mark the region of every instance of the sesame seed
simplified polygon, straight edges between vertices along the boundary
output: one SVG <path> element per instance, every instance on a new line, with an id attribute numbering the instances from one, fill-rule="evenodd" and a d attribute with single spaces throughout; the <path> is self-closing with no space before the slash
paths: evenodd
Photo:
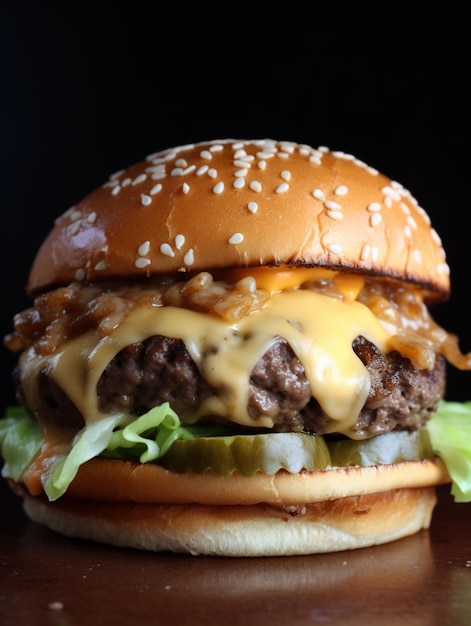
<path id="1" fill-rule="evenodd" d="M 291 172 L 287 170 L 283 170 L 281 173 L 281 178 L 286 181 L 289 182 L 291 179 Z"/>
<path id="2" fill-rule="evenodd" d="M 410 209 L 406 203 L 402 202 L 401 201 L 400 206 L 401 208 L 406 215 L 410 215 Z"/>
<path id="3" fill-rule="evenodd" d="M 149 259 L 142 257 L 140 257 L 136 259 L 135 264 L 136 267 L 141 269 L 149 265 L 150 265 L 151 261 Z"/>
<path id="4" fill-rule="evenodd" d="M 156 162 L 151 166 L 147 167 L 144 172 L 150 173 L 161 172 L 165 172 L 166 170 L 166 165 L 163 163 L 156 163 Z"/>
<path id="5" fill-rule="evenodd" d="M 279 194 L 287 192 L 289 190 L 289 186 L 288 183 L 284 182 L 286 183 L 282 183 L 275 189 L 275 193 Z"/>
<path id="6" fill-rule="evenodd" d="M 207 174 L 208 172 L 208 176 L 210 176 L 212 178 L 216 178 L 217 176 L 217 170 L 213 168 L 209 168 Z"/>
<path id="7" fill-rule="evenodd" d="M 341 205 L 331 200 L 328 200 L 324 202 L 324 205 L 327 209 L 335 211 L 341 211 L 342 209 Z"/>
<path id="8" fill-rule="evenodd" d="M 378 202 L 373 202 L 368 205 L 367 210 L 371 212 L 376 212 L 381 211 L 381 204 Z"/>
<path id="9" fill-rule="evenodd" d="M 262 188 L 261 182 L 253 180 L 255 181 L 251 181 L 249 184 L 250 189 L 258 193 L 259 192 L 261 192 Z"/>
<path id="10" fill-rule="evenodd" d="M 341 246 L 338 244 L 331 244 L 327 246 L 329 251 L 335 254 L 340 254 L 342 250 Z"/>
<path id="11" fill-rule="evenodd" d="M 148 206 L 152 203 L 152 199 L 149 195 L 145 194 L 141 194 L 141 202 L 143 206 Z"/>
<path id="12" fill-rule="evenodd" d="M 393 201 L 391 197 L 392 196 L 386 196 L 384 199 L 384 203 L 386 207 L 390 209 L 392 207 L 392 203 Z"/>
<path id="13" fill-rule="evenodd" d="M 249 211 L 254 214 L 258 211 L 258 203 L 251 201 L 250 201 L 247 206 Z"/>
<path id="14" fill-rule="evenodd" d="M 412 238 L 412 230 L 410 226 L 406 224 L 404 227 L 403 232 L 404 232 L 404 236 L 408 239 Z"/>
<path id="15" fill-rule="evenodd" d="M 322 201 L 325 199 L 325 195 L 323 191 L 320 189 L 314 189 L 312 192 L 313 197 L 318 200 Z"/>
<path id="16" fill-rule="evenodd" d="M 196 170 L 196 175 L 199 176 L 203 175 L 208 171 L 209 167 L 209 166 L 205 164 L 198 168 L 197 172 Z"/>
<path id="17" fill-rule="evenodd" d="M 144 173 L 143 173 L 139 175 L 132 181 L 132 186 L 138 185 L 139 184 L 143 182 L 147 179 L 147 175 Z"/>
<path id="18" fill-rule="evenodd" d="M 200 152 L 200 157 L 206 159 L 212 159 L 212 155 L 210 151 L 208 150 L 204 150 Z"/>
<path id="19" fill-rule="evenodd" d="M 422 260 L 422 252 L 421 254 L 420 250 L 414 249 L 412 253 L 412 256 L 414 260 L 417 264 L 421 264 Z"/>
<path id="20" fill-rule="evenodd" d="M 156 164 L 159 163 L 164 163 L 173 159 L 177 157 L 177 153 L 174 149 L 167 151 L 158 153 L 150 156 L 148 159 L 149 160 Z"/>
<path id="21" fill-rule="evenodd" d="M 354 156 L 348 153 L 346 153 L 342 151 L 333 151 L 333 153 L 332 154 L 338 158 L 348 160 L 354 161 Z"/>
<path id="22" fill-rule="evenodd" d="M 371 246 L 368 244 L 364 244 L 361 250 L 360 257 L 362 261 L 367 261 L 371 253 Z"/>
<path id="23" fill-rule="evenodd" d="M 369 221 L 371 227 L 374 227 L 378 225 L 382 222 L 382 217 L 380 213 L 376 212 L 375 212 L 371 214 Z"/>
<path id="24" fill-rule="evenodd" d="M 193 249 L 191 249 L 185 254 L 184 259 L 184 261 L 185 265 L 189 266 L 193 265 L 194 261 L 194 253 Z"/>
<path id="25" fill-rule="evenodd" d="M 213 193 L 220 195 L 224 190 L 224 183 L 223 181 L 219 181 L 213 188 Z"/>
<path id="26" fill-rule="evenodd" d="M 239 159 L 247 156 L 245 149 L 241 148 L 239 149 L 237 149 L 233 157 L 235 159 Z M 243 144 L 236 144 L 234 147 L 233 145 L 234 149 L 237 145 L 238 146 Z"/>
<path id="27" fill-rule="evenodd" d="M 439 235 L 436 230 L 432 228 L 431 231 L 431 235 L 432 237 L 438 245 L 442 245 L 442 241 Z"/>
<path id="28" fill-rule="evenodd" d="M 175 161 L 175 165 L 178 167 L 184 168 L 188 167 L 188 165 L 187 161 L 183 158 L 180 158 Z"/>
<path id="29" fill-rule="evenodd" d="M 371 250 L 371 254 L 373 261 L 377 261 L 377 260 L 379 256 L 379 250 L 375 245 Z"/>
<path id="30" fill-rule="evenodd" d="M 175 167 L 177 168 L 173 168 L 170 173 L 172 177 L 173 176 L 179 176 L 183 175 L 184 170 L 180 167 Z"/>
<path id="31" fill-rule="evenodd" d="M 249 161 L 247 157 L 244 159 L 237 159 L 233 161 L 233 165 L 236 167 L 243 168 L 251 167 L 251 163 Z"/>
<path id="32" fill-rule="evenodd" d="M 228 243 L 231 244 L 241 244 L 244 239 L 244 237 L 242 233 L 235 233 L 228 239 Z"/>
<path id="33" fill-rule="evenodd" d="M 267 164 L 265 160 L 262 160 L 258 162 L 258 168 L 262 170 L 265 170 L 267 166 Z"/>
<path id="34" fill-rule="evenodd" d="M 164 178 L 166 178 L 166 174 L 165 170 L 161 171 L 158 171 L 152 174 L 151 177 L 154 180 L 160 180 Z"/>
<path id="35" fill-rule="evenodd" d="M 417 224 L 413 218 L 412 216 L 407 216 L 407 222 L 415 231 L 417 228 Z"/>
<path id="36" fill-rule="evenodd" d="M 113 196 L 115 196 L 119 193 L 121 189 L 120 185 L 115 185 L 117 186 L 114 186 L 111 192 Z"/>
<path id="37" fill-rule="evenodd" d="M 122 180 L 121 185 L 122 187 L 126 187 L 130 185 L 132 181 L 130 180 L 132 179 L 128 177 Z"/>
<path id="38" fill-rule="evenodd" d="M 391 196 L 394 200 L 399 201 L 400 199 L 400 195 L 398 191 L 391 186 L 386 186 L 381 189 L 381 190 L 383 194 L 387 196 Z"/>
<path id="39" fill-rule="evenodd" d="M 245 179 L 241 177 L 242 178 L 236 178 L 234 182 L 233 183 L 233 187 L 237 189 L 240 189 L 244 187 L 245 185 Z"/>
<path id="40" fill-rule="evenodd" d="M 327 215 L 332 219 L 333 219 L 337 221 L 343 220 L 344 216 L 342 212 L 343 211 L 335 210 L 327 210 Z"/>
<path id="41" fill-rule="evenodd" d="M 82 215 L 82 212 L 78 210 L 74 210 L 70 215 L 70 220 L 73 222 L 78 220 L 81 219 Z"/>
<path id="42" fill-rule="evenodd" d="M 166 256 L 174 257 L 174 253 L 171 247 L 168 243 L 164 243 L 160 245 L 160 252 Z"/>
<path id="43" fill-rule="evenodd" d="M 336 195 L 344 196 L 345 195 L 348 193 L 348 187 L 344 185 L 339 185 L 339 186 L 335 188 L 334 193 Z"/>
<path id="44" fill-rule="evenodd" d="M 177 234 L 175 238 L 175 244 L 177 249 L 180 250 L 184 244 L 185 240 L 185 239 L 184 235 L 180 234 Z"/>
<path id="45" fill-rule="evenodd" d="M 263 159 L 263 160 L 272 158 L 274 157 L 274 153 L 266 151 L 260 151 L 262 152 L 258 152 L 256 155 L 259 159 Z"/>
<path id="46" fill-rule="evenodd" d="M 138 252 L 139 256 L 147 256 L 149 252 L 150 248 L 150 241 L 145 241 L 145 242 L 141 244 L 138 248 Z"/>
<path id="47" fill-rule="evenodd" d="M 182 187 L 182 190 L 185 195 L 189 193 L 190 189 L 190 186 L 185 182 Z"/>
<path id="48" fill-rule="evenodd" d="M 101 186 L 104 188 L 112 188 L 118 185 L 119 185 L 118 181 L 110 181 L 110 180 L 108 181 Z"/>
<path id="49" fill-rule="evenodd" d="M 158 165 L 166 163 L 169 159 L 167 156 L 161 157 L 155 157 L 151 155 L 152 156 L 148 157 L 148 160 L 152 162 L 153 164 Z"/>
<path id="50" fill-rule="evenodd" d="M 71 236 L 77 235 L 79 233 L 80 229 L 80 223 L 81 222 L 78 221 L 74 222 L 69 226 L 68 231 Z"/>
<path id="51" fill-rule="evenodd" d="M 162 190 L 162 184 L 160 183 L 156 183 L 151 189 L 149 193 L 151 194 L 149 195 L 154 195 L 158 193 Z"/>
<path id="52" fill-rule="evenodd" d="M 234 176 L 238 177 L 242 177 L 246 176 L 248 172 L 247 168 L 243 168 L 234 172 Z"/>
<path id="53" fill-rule="evenodd" d="M 321 165 L 321 158 L 317 156 L 313 155 L 309 157 L 309 161 L 312 163 L 319 165 Z"/>
<path id="54" fill-rule="evenodd" d="M 91 223 L 95 223 L 97 217 L 96 212 L 91 212 L 87 217 L 87 222 L 93 224 Z"/>
<path id="55" fill-rule="evenodd" d="M 223 150 L 224 148 L 224 146 L 223 145 L 218 143 L 210 147 L 210 152 L 218 152 Z"/>
<path id="56" fill-rule="evenodd" d="M 290 157 L 289 153 L 281 151 L 276 154 L 277 158 L 288 159 Z"/>
<path id="57" fill-rule="evenodd" d="M 103 259 L 96 264 L 94 268 L 96 271 L 105 270 L 107 267 L 107 265 L 105 261 Z"/>

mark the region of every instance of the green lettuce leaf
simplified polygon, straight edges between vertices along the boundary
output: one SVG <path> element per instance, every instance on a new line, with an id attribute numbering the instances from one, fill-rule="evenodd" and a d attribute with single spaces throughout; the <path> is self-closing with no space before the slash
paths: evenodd
<path id="1" fill-rule="evenodd" d="M 122 459 L 124 458 L 137 459 L 142 463 L 154 461 L 162 457 L 177 439 L 190 439 L 194 437 L 188 428 L 183 427 L 177 414 L 170 408 L 169 404 L 165 403 L 152 409 L 138 418 L 133 417 L 131 421 L 122 427 L 118 427 L 113 433 L 103 455 Z"/>
<path id="2" fill-rule="evenodd" d="M 442 458 L 452 479 L 452 487 L 451 492 L 456 502 L 471 502 L 471 401 L 462 403 L 446 401 L 442 401 L 437 412 L 427 424 L 429 434 L 434 452 Z"/>
<path id="3" fill-rule="evenodd" d="M 41 446 L 41 434 L 37 422 L 34 422 L 22 407 L 8 407 L 5 419 L 0 420 L 0 452 L 4 460 L 4 464 L 2 470 L 2 476 L 11 478 L 16 481 L 18 481 L 39 451 Z"/>
<path id="4" fill-rule="evenodd" d="M 74 438 L 70 452 L 56 457 L 43 481 L 43 488 L 50 501 L 55 500 L 65 493 L 68 487 L 76 475 L 80 466 L 87 461 L 101 454 L 108 444 L 113 434 L 113 430 L 124 417 L 118 414 L 95 421 L 83 428 Z"/>
<path id="5" fill-rule="evenodd" d="M 75 435 L 68 452 L 56 455 L 51 461 L 49 468 L 42 479 L 44 490 L 50 500 L 55 500 L 64 494 L 76 475 L 81 465 L 91 459 L 100 455 L 123 459 L 134 459 L 143 463 L 157 460 L 166 453 L 175 440 L 193 438 L 191 428 L 183 428 L 177 414 L 166 403 L 137 418 L 133 416 L 120 414 L 111 415 L 88 424 Z M 4 460 L 2 475 L 19 481 L 25 471 L 39 451 L 42 443 L 40 428 L 21 407 L 10 407 L 4 419 L 0 420 L 0 453 Z"/>
<path id="6" fill-rule="evenodd" d="M 145 414 L 137 418 L 129 415 L 113 415 L 96 421 L 88 425 L 78 433 L 74 440 L 71 451 L 64 457 L 58 458 L 54 463 L 43 485 L 49 499 L 54 500 L 63 495 L 76 475 L 80 466 L 87 461 L 100 455 L 124 459 L 136 459 L 143 463 L 157 460 L 164 454 L 176 439 L 193 437 L 182 425 L 178 416 L 166 403 L 160 406 L 155 407 Z"/>

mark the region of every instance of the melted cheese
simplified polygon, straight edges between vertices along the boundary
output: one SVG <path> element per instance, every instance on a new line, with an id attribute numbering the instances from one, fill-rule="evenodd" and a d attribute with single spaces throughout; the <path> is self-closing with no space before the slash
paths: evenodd
<path id="1" fill-rule="evenodd" d="M 250 314 L 233 325 L 214 315 L 176 307 L 135 306 L 111 334 L 100 339 L 94 329 L 65 341 L 53 355 L 39 358 L 32 346 L 21 356 L 24 388 L 30 407 L 38 407 L 37 374 L 45 370 L 73 401 L 88 424 L 105 416 L 99 409 L 96 389 L 99 378 L 112 358 L 127 345 L 145 340 L 154 335 L 163 335 L 182 340 L 203 376 L 217 393 L 205 400 L 195 420 L 206 414 L 215 414 L 242 425 L 272 427 L 274 422 L 269 416 L 253 420 L 246 410 L 251 370 L 279 336 L 286 340 L 302 363 L 313 394 L 323 409 L 332 419 L 331 431 L 352 435 L 351 428 L 366 400 L 370 387 L 369 373 L 352 350 L 352 341 L 360 335 L 373 342 L 385 354 L 390 348 L 390 336 L 367 307 L 347 297 L 343 300 L 305 289 L 294 289 L 273 293 L 263 308 Z M 347 294 L 355 293 L 357 285 L 346 280 L 345 290 Z"/>
<path id="2" fill-rule="evenodd" d="M 309 281 L 322 280 L 323 278 L 330 279 L 338 274 L 333 270 L 318 267 L 308 268 L 298 268 L 261 266 L 253 268 L 241 268 L 224 271 L 221 276 L 230 280 L 236 281 L 248 276 L 255 278 L 258 288 L 265 289 L 272 293 L 300 286 L 300 285 Z M 356 276 L 363 284 L 364 280 L 361 276 Z"/>

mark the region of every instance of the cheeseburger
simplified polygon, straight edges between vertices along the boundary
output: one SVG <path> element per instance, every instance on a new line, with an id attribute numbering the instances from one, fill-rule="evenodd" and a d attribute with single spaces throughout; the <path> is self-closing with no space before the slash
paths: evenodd
<path id="1" fill-rule="evenodd" d="M 288 142 L 268 140 L 222 140 L 182 146 L 158 152 L 116 174 L 58 219 L 34 259 L 27 286 L 33 306 L 17 315 L 5 345 L 20 356 L 13 376 L 20 408 L 14 406 L 0 425 L 3 472 L 31 519 L 65 535 L 147 550 L 230 556 L 307 554 L 358 548 L 392 541 L 430 526 L 438 484 L 453 482 L 457 500 L 470 499 L 453 475 L 454 465 L 441 450 L 456 449 L 444 437 L 440 424 L 460 412 L 453 403 L 444 403 L 447 364 L 471 370 L 471 356 L 461 353 L 457 338 L 435 323 L 427 308 L 449 297 L 449 270 L 441 243 L 425 211 L 405 188 L 350 154 Z"/>

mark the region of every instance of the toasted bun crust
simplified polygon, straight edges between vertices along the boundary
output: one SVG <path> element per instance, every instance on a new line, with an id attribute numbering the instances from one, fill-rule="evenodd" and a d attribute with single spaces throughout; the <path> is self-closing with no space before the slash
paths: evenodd
<path id="1" fill-rule="evenodd" d="M 194 554 L 234 557 L 299 555 L 347 550 L 386 543 L 412 534 L 429 526 L 436 501 L 435 488 L 427 487 L 395 490 L 291 507 L 284 507 L 262 504 L 245 506 L 165 505 L 134 504 L 129 502 L 93 503 L 65 498 L 53 503 L 39 497 L 25 496 L 24 509 L 31 519 L 65 535 L 121 546 L 153 551 L 169 551 Z"/>
<path id="2" fill-rule="evenodd" d="M 27 288 L 31 295 L 74 280 L 98 281 L 169 273 L 271 265 L 318 266 L 391 276 L 420 284 L 434 292 L 435 299 L 447 297 L 449 290 L 449 271 L 440 241 L 425 212 L 403 187 L 350 155 L 288 142 L 223 140 L 173 148 L 153 155 L 113 176 L 60 218 L 40 249 L 32 267 Z"/>
<path id="3" fill-rule="evenodd" d="M 42 494 L 31 495 L 24 486 L 13 485 L 24 499 L 25 510 L 31 519 L 63 534 L 117 545 L 155 551 L 169 551 L 222 556 L 269 556 L 339 551 L 385 543 L 414 533 L 429 526 L 435 502 L 435 485 L 450 481 L 442 461 L 437 458 L 424 461 L 399 463 L 395 465 L 307 472 L 294 475 L 282 471 L 273 476 L 264 475 L 219 477 L 212 474 L 177 474 L 153 465 L 144 465 L 123 461 L 95 459 L 83 465 L 66 495 L 54 502 L 48 502 Z"/>

